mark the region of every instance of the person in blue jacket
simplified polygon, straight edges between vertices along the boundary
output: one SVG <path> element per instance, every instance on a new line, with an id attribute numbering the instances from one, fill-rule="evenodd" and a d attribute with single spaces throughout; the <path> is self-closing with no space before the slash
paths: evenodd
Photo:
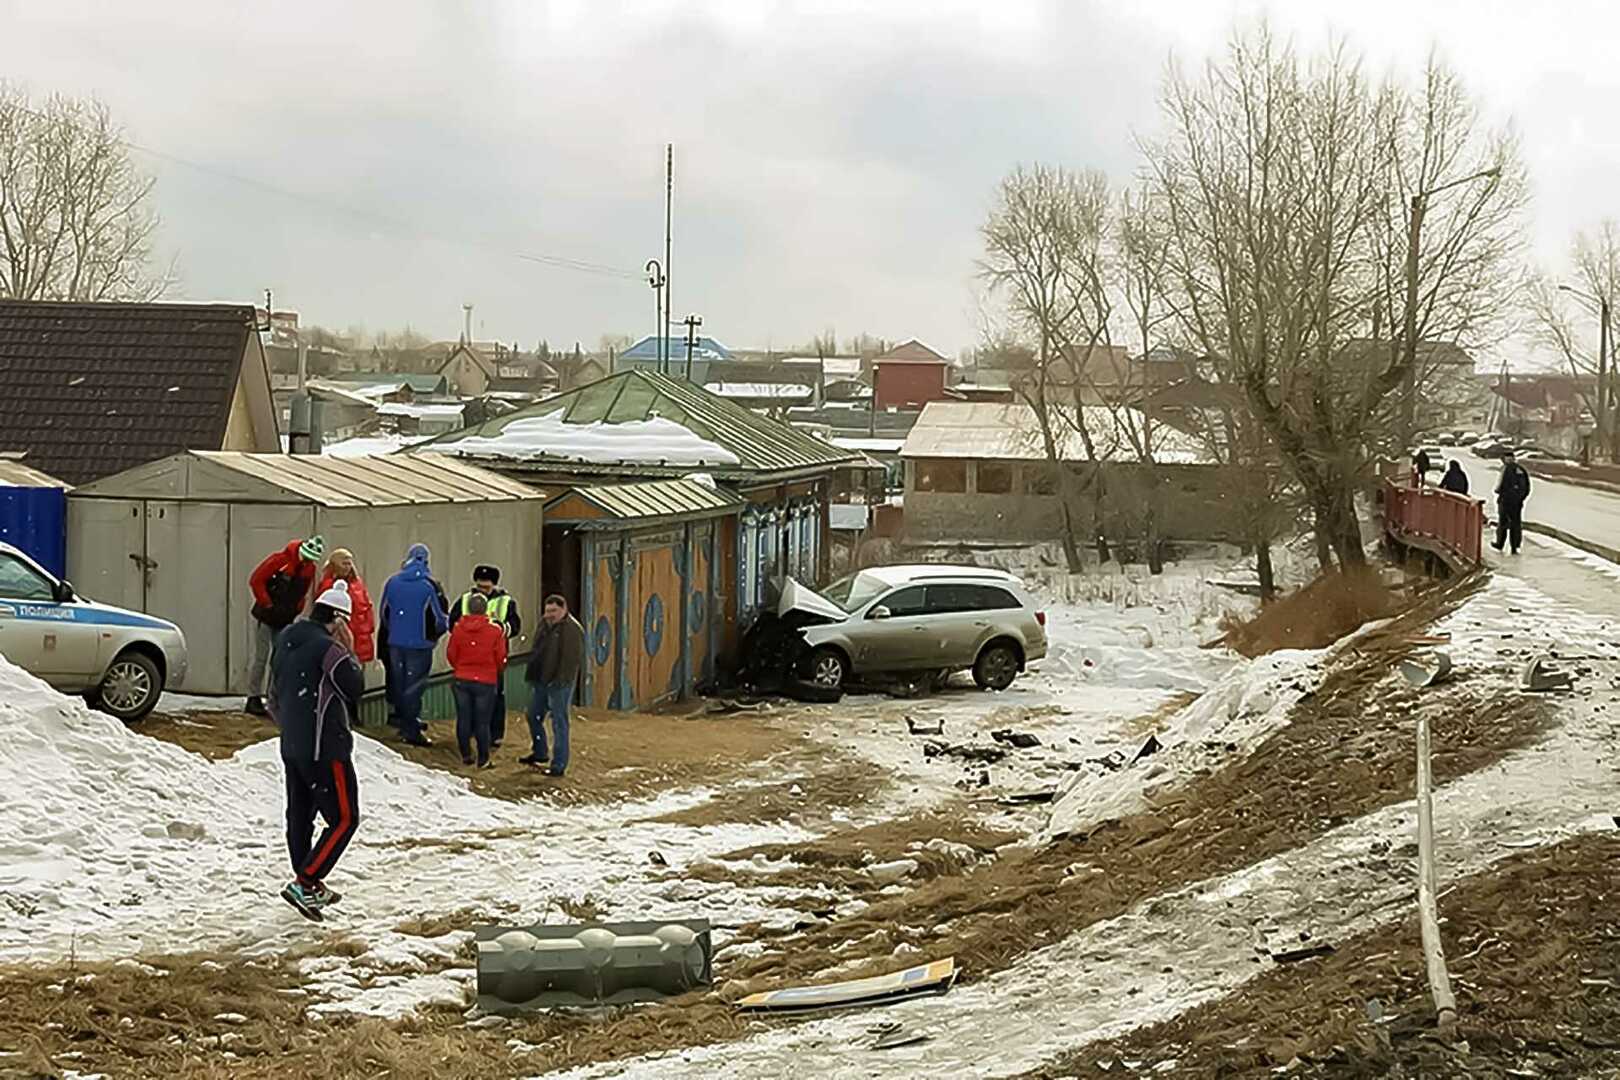
<path id="1" fill-rule="evenodd" d="M 381 598 L 382 620 L 386 628 L 387 662 L 395 689 L 401 736 L 406 743 L 417 746 L 431 746 L 421 725 L 421 703 L 431 669 L 435 642 L 447 631 L 448 615 L 442 596 L 431 576 L 429 565 L 430 552 L 425 544 L 417 543 L 410 546 L 403 568 L 387 581 Z"/>

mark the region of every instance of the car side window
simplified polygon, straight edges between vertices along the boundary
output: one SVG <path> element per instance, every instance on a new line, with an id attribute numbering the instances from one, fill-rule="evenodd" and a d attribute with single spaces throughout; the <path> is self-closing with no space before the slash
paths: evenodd
<path id="1" fill-rule="evenodd" d="M 36 571 L 12 555 L 0 554 L 0 598 L 33 601 L 52 601 L 54 597 L 50 583 Z"/>
<path id="2" fill-rule="evenodd" d="M 920 615 L 926 612 L 925 591 L 923 587 L 908 587 L 897 591 L 879 603 L 888 609 L 892 617 L 904 617 Z"/>
<path id="3" fill-rule="evenodd" d="M 993 610 L 1016 609 L 1022 605 L 1005 589 L 993 586 L 959 583 L 927 585 L 927 614 L 941 614 Z"/>
<path id="4" fill-rule="evenodd" d="M 1022 604 L 1006 589 L 994 586 L 978 585 L 964 586 L 972 595 L 972 609 L 977 610 L 1006 610 L 1022 608 Z"/>

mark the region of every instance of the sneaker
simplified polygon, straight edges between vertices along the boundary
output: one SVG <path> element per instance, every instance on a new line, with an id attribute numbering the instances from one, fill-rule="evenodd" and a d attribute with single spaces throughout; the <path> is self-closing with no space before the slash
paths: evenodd
<path id="1" fill-rule="evenodd" d="M 402 741 L 409 745 L 424 748 L 432 747 L 433 743 L 425 734 L 419 734 L 414 736 L 406 736 L 402 737 Z"/>
<path id="2" fill-rule="evenodd" d="M 295 881 L 285 886 L 281 892 L 281 897 L 304 917 L 312 921 L 323 921 L 321 906 L 316 900 L 313 894 L 302 885 Z"/>
<path id="3" fill-rule="evenodd" d="M 320 909 L 339 903 L 342 898 L 339 893 L 329 888 L 323 882 L 310 886 L 303 886 L 304 892 L 309 902 Z"/>
<path id="4" fill-rule="evenodd" d="M 532 753 L 519 759 L 519 764 L 534 766 L 543 766 L 549 764 L 549 758 L 541 756 L 537 754 Z"/>
<path id="5" fill-rule="evenodd" d="M 255 716 L 264 717 L 268 717 L 268 710 L 262 697 L 258 696 L 253 696 L 246 699 L 245 712 Z"/>
<path id="6" fill-rule="evenodd" d="M 493 748 L 500 748 L 502 745 L 502 740 L 497 739 L 492 741 L 491 746 Z"/>
<path id="7" fill-rule="evenodd" d="M 486 770 L 491 769 L 495 766 L 493 760 L 486 760 L 477 764 L 477 768 L 481 770 Z"/>
<path id="8" fill-rule="evenodd" d="M 472 755 L 462 755 L 462 762 L 464 766 L 472 766 L 474 763 L 474 759 Z"/>

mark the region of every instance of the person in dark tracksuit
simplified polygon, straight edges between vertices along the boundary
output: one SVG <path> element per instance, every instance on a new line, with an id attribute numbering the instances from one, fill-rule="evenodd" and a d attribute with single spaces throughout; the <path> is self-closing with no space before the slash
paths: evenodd
<path id="1" fill-rule="evenodd" d="M 1530 479 L 1528 473 L 1510 452 L 1505 458 L 1502 472 L 1496 490 L 1498 505 L 1497 535 L 1492 547 L 1501 552 L 1505 543 L 1511 542 L 1511 553 L 1518 554 L 1522 541 L 1522 516 L 1523 506 L 1530 492 Z"/>
<path id="2" fill-rule="evenodd" d="M 449 611 L 449 624 L 452 631 L 475 594 L 485 596 L 489 621 L 503 627 L 508 645 L 522 633 L 522 622 L 517 602 L 507 591 L 499 587 L 500 568 L 480 563 L 473 571 L 473 589 L 459 597 Z M 496 698 L 490 726 L 492 746 L 499 747 L 504 740 L 507 712 L 504 672 L 495 689 Z"/>
<path id="3" fill-rule="evenodd" d="M 293 623 L 278 635 L 272 657 L 269 709 L 280 730 L 280 750 L 286 778 L 286 841 L 295 877 L 282 891 L 282 897 L 307 918 L 320 921 L 322 909 L 340 899 L 324 882 L 352 838 L 359 822 L 358 788 L 352 762 L 354 709 L 363 689 L 363 677 L 346 623 L 353 606 L 342 581 L 318 597 L 310 616 Z M 317 811 L 326 824 L 318 841 L 314 837 L 314 821 Z"/>
<path id="4" fill-rule="evenodd" d="M 1469 483 L 1467 475 L 1463 470 L 1459 461 L 1454 459 L 1449 462 L 1448 467 L 1439 485 L 1440 489 L 1461 495 L 1467 495 L 1469 490 Z"/>

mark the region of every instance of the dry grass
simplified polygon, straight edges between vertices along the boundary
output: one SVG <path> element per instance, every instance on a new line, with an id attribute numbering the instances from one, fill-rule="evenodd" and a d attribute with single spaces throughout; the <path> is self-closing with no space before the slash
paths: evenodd
<path id="1" fill-rule="evenodd" d="M 535 797 L 559 805 L 605 804 L 652 796 L 672 788 L 696 786 L 750 766 L 799 742 L 800 736 L 740 715 L 712 719 L 708 716 L 575 710 L 571 718 L 571 760 L 566 776 L 554 779 L 541 769 L 519 764 L 517 759 L 528 754 L 527 721 L 521 713 L 509 714 L 506 743 L 493 754 L 494 768 L 483 771 L 462 765 L 451 722 L 435 722 L 431 735 L 436 745 L 424 749 L 403 744 L 393 732 L 368 731 L 415 762 L 467 777 L 475 792 L 516 801 Z"/>
<path id="2" fill-rule="evenodd" d="M 1253 616 L 1242 618 L 1229 614 L 1219 620 L 1226 644 L 1242 655 L 1253 657 L 1281 649 L 1313 649 L 1327 646 L 1369 622 L 1390 615 L 1397 603 L 1374 569 L 1368 568 L 1356 571 L 1323 573 L 1310 583 L 1259 609 Z"/>
<path id="3" fill-rule="evenodd" d="M 889 774 L 872 763 L 829 749 L 801 742 L 792 752 L 782 754 L 763 764 L 769 775 L 789 778 L 771 782 L 735 782 L 721 786 L 713 798 L 697 805 L 649 819 L 660 823 L 697 827 L 730 823 L 763 823 L 787 821 L 803 824 L 825 821 L 833 814 L 865 803 L 881 792 L 891 782 Z"/>
<path id="4" fill-rule="evenodd" d="M 138 733 L 175 744 L 212 760 L 229 758 L 241 749 L 265 740 L 279 737 L 278 728 L 268 719 L 237 712 L 203 712 L 188 714 L 167 714 L 154 712 L 132 728 Z"/>
<path id="5" fill-rule="evenodd" d="M 1341 943 L 1330 957 L 1268 970 L 1235 992 L 1170 1020 L 1086 1047 L 1028 1075 L 1031 1079 L 1098 1075 L 1123 1060 L 1142 1060 L 1142 1074 L 1163 1060 L 1177 1059 L 1176 1075 L 1267 1078 L 1299 1058 L 1289 1075 L 1342 1077 L 1597 1076 L 1601 1066 L 1615 1064 L 1620 1038 L 1620 914 L 1612 900 L 1615 866 L 1620 863 L 1620 836 L 1598 832 L 1515 856 L 1448 889 L 1441 903 L 1443 939 L 1459 1004 L 1459 1048 L 1429 1037 L 1434 1025 L 1415 917 Z M 1374 1023 L 1365 1012 L 1368 1001 L 1379 1001 L 1384 1023 Z"/>

